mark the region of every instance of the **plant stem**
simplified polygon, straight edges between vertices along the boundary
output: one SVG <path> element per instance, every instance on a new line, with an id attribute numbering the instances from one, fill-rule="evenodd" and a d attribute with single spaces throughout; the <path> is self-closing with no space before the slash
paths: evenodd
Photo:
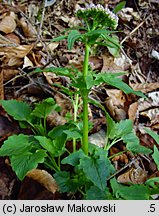
<path id="1" fill-rule="evenodd" d="M 82 143 L 83 141 L 82 146 L 83 150 L 87 156 L 88 154 L 88 92 L 87 87 L 85 87 L 83 90 L 82 94 L 83 102 L 83 138 Z M 89 56 L 90 46 L 87 44 L 85 44 L 85 53 L 83 72 L 83 80 L 86 86 L 86 84 L 86 80 L 88 72 Z"/>
<path id="2" fill-rule="evenodd" d="M 76 94 L 75 97 L 75 103 L 73 100 L 74 112 L 74 122 L 78 121 L 77 120 L 78 104 L 78 102 L 79 94 Z M 77 139 L 73 138 L 73 152 L 77 151 L 76 150 L 76 140 Z"/>

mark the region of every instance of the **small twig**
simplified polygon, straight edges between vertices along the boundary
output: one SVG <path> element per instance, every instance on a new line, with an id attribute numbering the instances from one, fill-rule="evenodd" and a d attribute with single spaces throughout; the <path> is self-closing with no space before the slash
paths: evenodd
<path id="1" fill-rule="evenodd" d="M 126 36 L 120 43 L 121 45 L 134 33 L 144 24 L 145 20 L 143 21 L 135 28 L 129 33 L 130 34 Z"/>
<path id="2" fill-rule="evenodd" d="M 143 21 L 137 26 L 135 26 L 137 27 L 133 29 L 129 34 L 129 35 L 126 36 L 120 43 L 121 45 L 133 34 L 140 28 L 149 17 L 148 15 L 148 17 L 143 20 L 145 21 Z"/>
<path id="3" fill-rule="evenodd" d="M 18 47 L 20 45 L 14 44 L 0 44 L 0 47 Z"/>
<path id="4" fill-rule="evenodd" d="M 138 162 L 138 158 L 133 158 L 135 159 L 131 159 L 133 160 L 131 161 L 119 170 L 109 177 L 107 180 L 109 180 L 117 175 L 128 167 L 130 167 L 134 164 L 135 164 L 137 160 Z"/>

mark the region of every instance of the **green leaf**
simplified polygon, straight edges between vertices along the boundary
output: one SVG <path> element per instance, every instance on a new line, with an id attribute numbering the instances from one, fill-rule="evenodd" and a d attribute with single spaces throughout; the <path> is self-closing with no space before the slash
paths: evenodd
<path id="1" fill-rule="evenodd" d="M 80 159 L 80 168 L 82 168 L 87 178 L 94 183 L 94 185 L 98 187 L 99 189 L 104 190 L 105 190 L 106 186 L 106 181 L 108 177 L 109 177 L 113 170 L 112 171 L 112 166 L 107 156 L 106 152 L 102 149 L 98 149 L 97 153 L 93 156 L 89 157 L 88 156 Z"/>
<path id="2" fill-rule="evenodd" d="M 120 43 L 119 45 L 119 41 L 117 37 L 118 36 L 110 36 L 107 34 L 101 34 L 101 36 L 106 42 L 107 46 L 114 48 L 116 48 L 120 49 L 121 47 Z"/>
<path id="3" fill-rule="evenodd" d="M 31 109 L 29 105 L 24 102 L 19 101 L 15 100 L 0 100 L 0 103 L 7 113 L 11 116 L 16 120 L 21 121 L 27 121 L 27 120 L 31 113 Z"/>
<path id="4" fill-rule="evenodd" d="M 114 199 L 114 198 L 111 193 L 110 193 L 108 188 L 106 188 L 103 190 L 102 190 L 95 186 L 91 186 L 89 190 L 86 191 L 86 199 L 89 200 L 110 200 Z"/>
<path id="5" fill-rule="evenodd" d="M 97 42 L 96 41 L 100 35 L 104 34 L 104 35 L 108 34 L 106 35 L 118 32 L 116 31 L 112 31 L 104 29 L 95 29 L 97 30 L 93 30 L 86 32 L 88 33 L 83 34 L 83 36 L 86 40 L 88 37 L 88 43 L 89 45 L 93 45 Z"/>
<path id="6" fill-rule="evenodd" d="M 72 138 L 77 139 L 81 139 L 82 138 L 82 134 L 77 128 L 73 128 L 69 130 L 64 130 L 64 132 L 67 136 L 67 139 L 74 139 Z"/>
<path id="7" fill-rule="evenodd" d="M 64 130 L 67 130 L 69 128 L 67 124 L 63 124 L 65 125 L 61 125 L 53 128 L 48 134 L 48 136 L 52 139 L 56 139 L 56 137 L 60 137 L 64 132 Z"/>
<path id="8" fill-rule="evenodd" d="M 155 178 L 151 178 L 146 181 L 145 184 L 148 185 L 153 188 L 158 188 L 158 185 L 155 183 L 158 183 L 159 185 L 159 177 L 153 177 Z"/>
<path id="9" fill-rule="evenodd" d="M 135 91 L 125 83 L 121 80 L 121 78 L 116 77 L 120 75 L 124 73 L 115 74 L 107 73 L 100 73 L 95 75 L 97 83 L 96 81 L 96 83 L 97 85 L 101 83 L 101 82 L 105 82 L 110 85 L 115 87 L 121 90 L 126 94 L 134 94 L 144 98 L 146 97 L 143 93 L 139 91 Z"/>
<path id="10" fill-rule="evenodd" d="M 56 67 L 51 67 L 43 69 L 38 68 L 34 70 L 36 71 L 33 72 L 37 73 L 46 72 L 51 72 L 56 74 L 56 75 L 69 77 L 72 78 L 71 72 L 70 71 L 71 69 L 70 68 Z"/>
<path id="11" fill-rule="evenodd" d="M 59 187 L 61 192 L 63 192 L 63 193 L 72 191 L 76 190 L 77 186 L 77 184 L 74 185 L 74 183 L 71 178 L 70 173 L 65 171 L 58 171 L 60 172 L 56 172 L 54 175 L 54 177 Z"/>
<path id="12" fill-rule="evenodd" d="M 123 9 L 125 7 L 126 3 L 126 1 L 121 1 L 123 2 L 118 3 L 114 9 L 113 12 L 116 13 Z"/>
<path id="13" fill-rule="evenodd" d="M 41 118 L 46 118 L 51 111 L 54 110 L 58 109 L 59 108 L 57 104 L 55 102 L 53 98 L 48 98 L 42 102 L 38 104 L 36 104 L 36 106 L 34 110 L 33 110 L 31 114 L 34 116 Z"/>
<path id="14" fill-rule="evenodd" d="M 63 133 L 62 135 L 61 133 L 61 136 L 54 138 L 56 139 L 52 141 L 53 149 L 52 155 L 55 157 L 61 156 L 65 151 L 65 146 L 64 148 L 66 140 L 67 136 L 67 135 Z"/>
<path id="15" fill-rule="evenodd" d="M 68 49 L 71 50 L 75 42 L 76 41 L 80 38 L 81 38 L 82 35 L 81 35 L 79 31 L 75 30 L 74 30 L 70 31 L 70 32 L 68 36 Z"/>
<path id="16" fill-rule="evenodd" d="M 110 135 L 110 133 L 112 130 L 113 127 L 114 129 L 115 123 L 108 113 L 106 111 L 106 115 L 107 127 L 107 137 L 111 136 Z"/>
<path id="17" fill-rule="evenodd" d="M 154 153 L 152 154 L 152 158 L 153 158 L 157 166 L 157 167 L 159 171 L 159 152 L 158 148 L 154 145 Z"/>
<path id="18" fill-rule="evenodd" d="M 116 137 L 119 138 L 121 137 L 121 139 L 123 135 L 125 138 L 127 134 L 131 133 L 132 129 L 132 121 L 128 119 L 124 120 L 122 120 L 118 123 L 114 124 L 114 127 L 113 125 L 112 129 L 109 134 L 109 138 L 112 139 Z"/>
<path id="19" fill-rule="evenodd" d="M 152 153 L 152 150 L 145 147 L 137 143 L 133 142 L 128 142 L 126 146 L 126 148 L 130 151 L 134 152 L 135 153 L 145 154 L 149 154 Z"/>
<path id="20" fill-rule="evenodd" d="M 67 35 L 61 35 L 63 36 L 59 36 L 55 38 L 51 39 L 50 43 L 51 42 L 57 42 L 65 39 L 69 36 Z"/>
<path id="21" fill-rule="evenodd" d="M 43 163 L 45 158 L 47 155 L 45 151 L 43 150 L 37 150 L 35 153 L 27 152 L 20 155 L 16 155 L 11 157 L 10 159 L 11 161 L 11 165 L 17 176 L 20 180 L 23 180 L 27 173 L 29 171 L 33 169 L 37 168 L 37 167 L 39 163 Z"/>
<path id="22" fill-rule="evenodd" d="M 35 139 L 38 140 L 40 145 L 46 150 L 51 153 L 54 152 L 54 148 L 53 145 L 52 140 L 47 138 L 44 136 L 34 136 Z"/>
<path id="23" fill-rule="evenodd" d="M 79 165 L 80 159 L 80 158 L 84 158 L 85 156 L 85 155 L 82 149 L 79 150 L 74 152 L 68 156 L 66 157 L 62 160 L 62 164 L 69 164 L 73 166 Z"/>
<path id="24" fill-rule="evenodd" d="M 4 143 L 0 149 L 0 156 L 5 156 L 20 155 L 24 153 L 25 152 L 29 151 L 32 147 L 33 144 L 30 140 L 29 142 L 29 137 L 28 135 L 20 134 L 18 135 L 13 135 L 9 137 L 5 142 L 4 140 Z"/>
<path id="25" fill-rule="evenodd" d="M 92 88 L 94 86 L 94 82 L 93 77 L 91 73 L 89 73 L 86 77 L 86 87 L 88 90 Z"/>
<path id="26" fill-rule="evenodd" d="M 150 198 L 150 191 L 148 186 L 142 185 L 136 185 L 138 184 L 130 186 L 125 186 L 117 191 L 118 195 L 119 196 L 125 200 L 149 200 Z"/>
<path id="27" fill-rule="evenodd" d="M 120 48 L 118 47 L 119 46 L 111 47 L 108 45 L 107 47 L 109 51 L 114 57 L 118 57 L 119 55 Z M 119 38 L 116 36 L 112 36 L 113 39 L 116 40 L 116 43 L 119 43 Z"/>
<path id="28" fill-rule="evenodd" d="M 147 133 L 151 136 L 152 136 L 152 137 L 159 145 L 159 135 L 158 135 L 154 132 L 153 131 L 146 128 L 144 128 Z"/>

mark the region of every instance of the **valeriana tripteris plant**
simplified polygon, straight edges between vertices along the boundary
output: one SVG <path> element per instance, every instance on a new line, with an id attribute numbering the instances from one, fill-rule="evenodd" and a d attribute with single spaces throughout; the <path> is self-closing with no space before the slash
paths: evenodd
<path id="1" fill-rule="evenodd" d="M 91 46 L 95 44 L 97 41 L 99 37 L 106 39 L 105 37 L 107 33 L 105 31 L 107 28 L 116 29 L 116 28 L 118 24 L 118 17 L 107 8 L 104 8 L 102 5 L 98 4 L 97 6 L 93 4 L 89 4 L 91 5 L 86 5 L 86 8 L 80 8 L 77 12 L 77 16 L 83 20 L 84 27 L 86 27 L 86 31 L 87 31 L 86 35 L 82 38 L 83 43 L 84 41 L 85 49 L 85 55 L 83 67 L 83 81 L 86 85 L 87 80 L 89 61 L 89 55 Z M 83 149 L 86 154 L 88 154 L 88 94 L 89 92 L 87 88 L 84 88 L 81 93 L 83 101 L 83 139 L 82 143 L 83 145 Z M 98 30 L 104 30 L 103 33 L 99 31 Z M 97 31 L 95 32 L 96 29 Z"/>
<path id="2" fill-rule="evenodd" d="M 83 129 L 82 148 L 86 155 L 88 155 L 88 103 L 89 99 L 88 96 L 92 86 L 98 85 L 103 82 L 105 82 L 110 85 L 116 87 L 120 89 L 126 93 L 134 93 L 140 96 L 144 96 L 140 93 L 134 91 L 119 78 L 116 77 L 124 73 L 113 74 L 109 73 L 99 74 L 93 73 L 89 65 L 89 59 L 90 53 L 92 46 L 96 45 L 100 45 L 105 46 L 109 48 L 113 48 L 120 49 L 120 45 L 112 36 L 116 29 L 118 25 L 118 18 L 116 14 L 110 11 L 108 7 L 104 7 L 98 3 L 98 5 L 92 4 L 86 4 L 86 7 L 81 7 L 76 10 L 76 15 L 81 21 L 80 26 L 76 26 L 71 30 L 69 29 L 66 34 L 53 39 L 52 41 L 59 41 L 67 38 L 68 44 L 68 49 L 71 50 L 75 42 L 79 41 L 82 42 L 85 48 L 84 58 L 83 65 L 83 70 L 81 71 L 75 70 L 73 67 L 72 69 L 68 68 L 48 68 L 42 71 L 53 72 L 60 75 L 68 76 L 72 81 L 71 85 L 73 85 L 77 90 L 74 94 L 80 94 L 82 98 L 83 104 Z M 38 68 L 37 72 L 42 72 Z"/>

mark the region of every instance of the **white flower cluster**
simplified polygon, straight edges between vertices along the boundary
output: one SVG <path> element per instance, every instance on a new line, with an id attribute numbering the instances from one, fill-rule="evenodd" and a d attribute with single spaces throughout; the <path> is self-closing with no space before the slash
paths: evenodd
<path id="1" fill-rule="evenodd" d="M 82 12 L 89 10 L 94 10 L 103 12 L 104 14 L 108 16 L 108 18 L 116 23 L 115 27 L 117 27 L 118 23 L 118 19 L 119 20 L 117 15 L 111 11 L 110 11 L 108 7 L 105 7 L 105 8 L 100 4 L 94 5 L 96 4 L 90 3 L 92 4 L 86 4 L 86 7 L 85 8 L 81 8 L 78 10 L 84 11 Z"/>

